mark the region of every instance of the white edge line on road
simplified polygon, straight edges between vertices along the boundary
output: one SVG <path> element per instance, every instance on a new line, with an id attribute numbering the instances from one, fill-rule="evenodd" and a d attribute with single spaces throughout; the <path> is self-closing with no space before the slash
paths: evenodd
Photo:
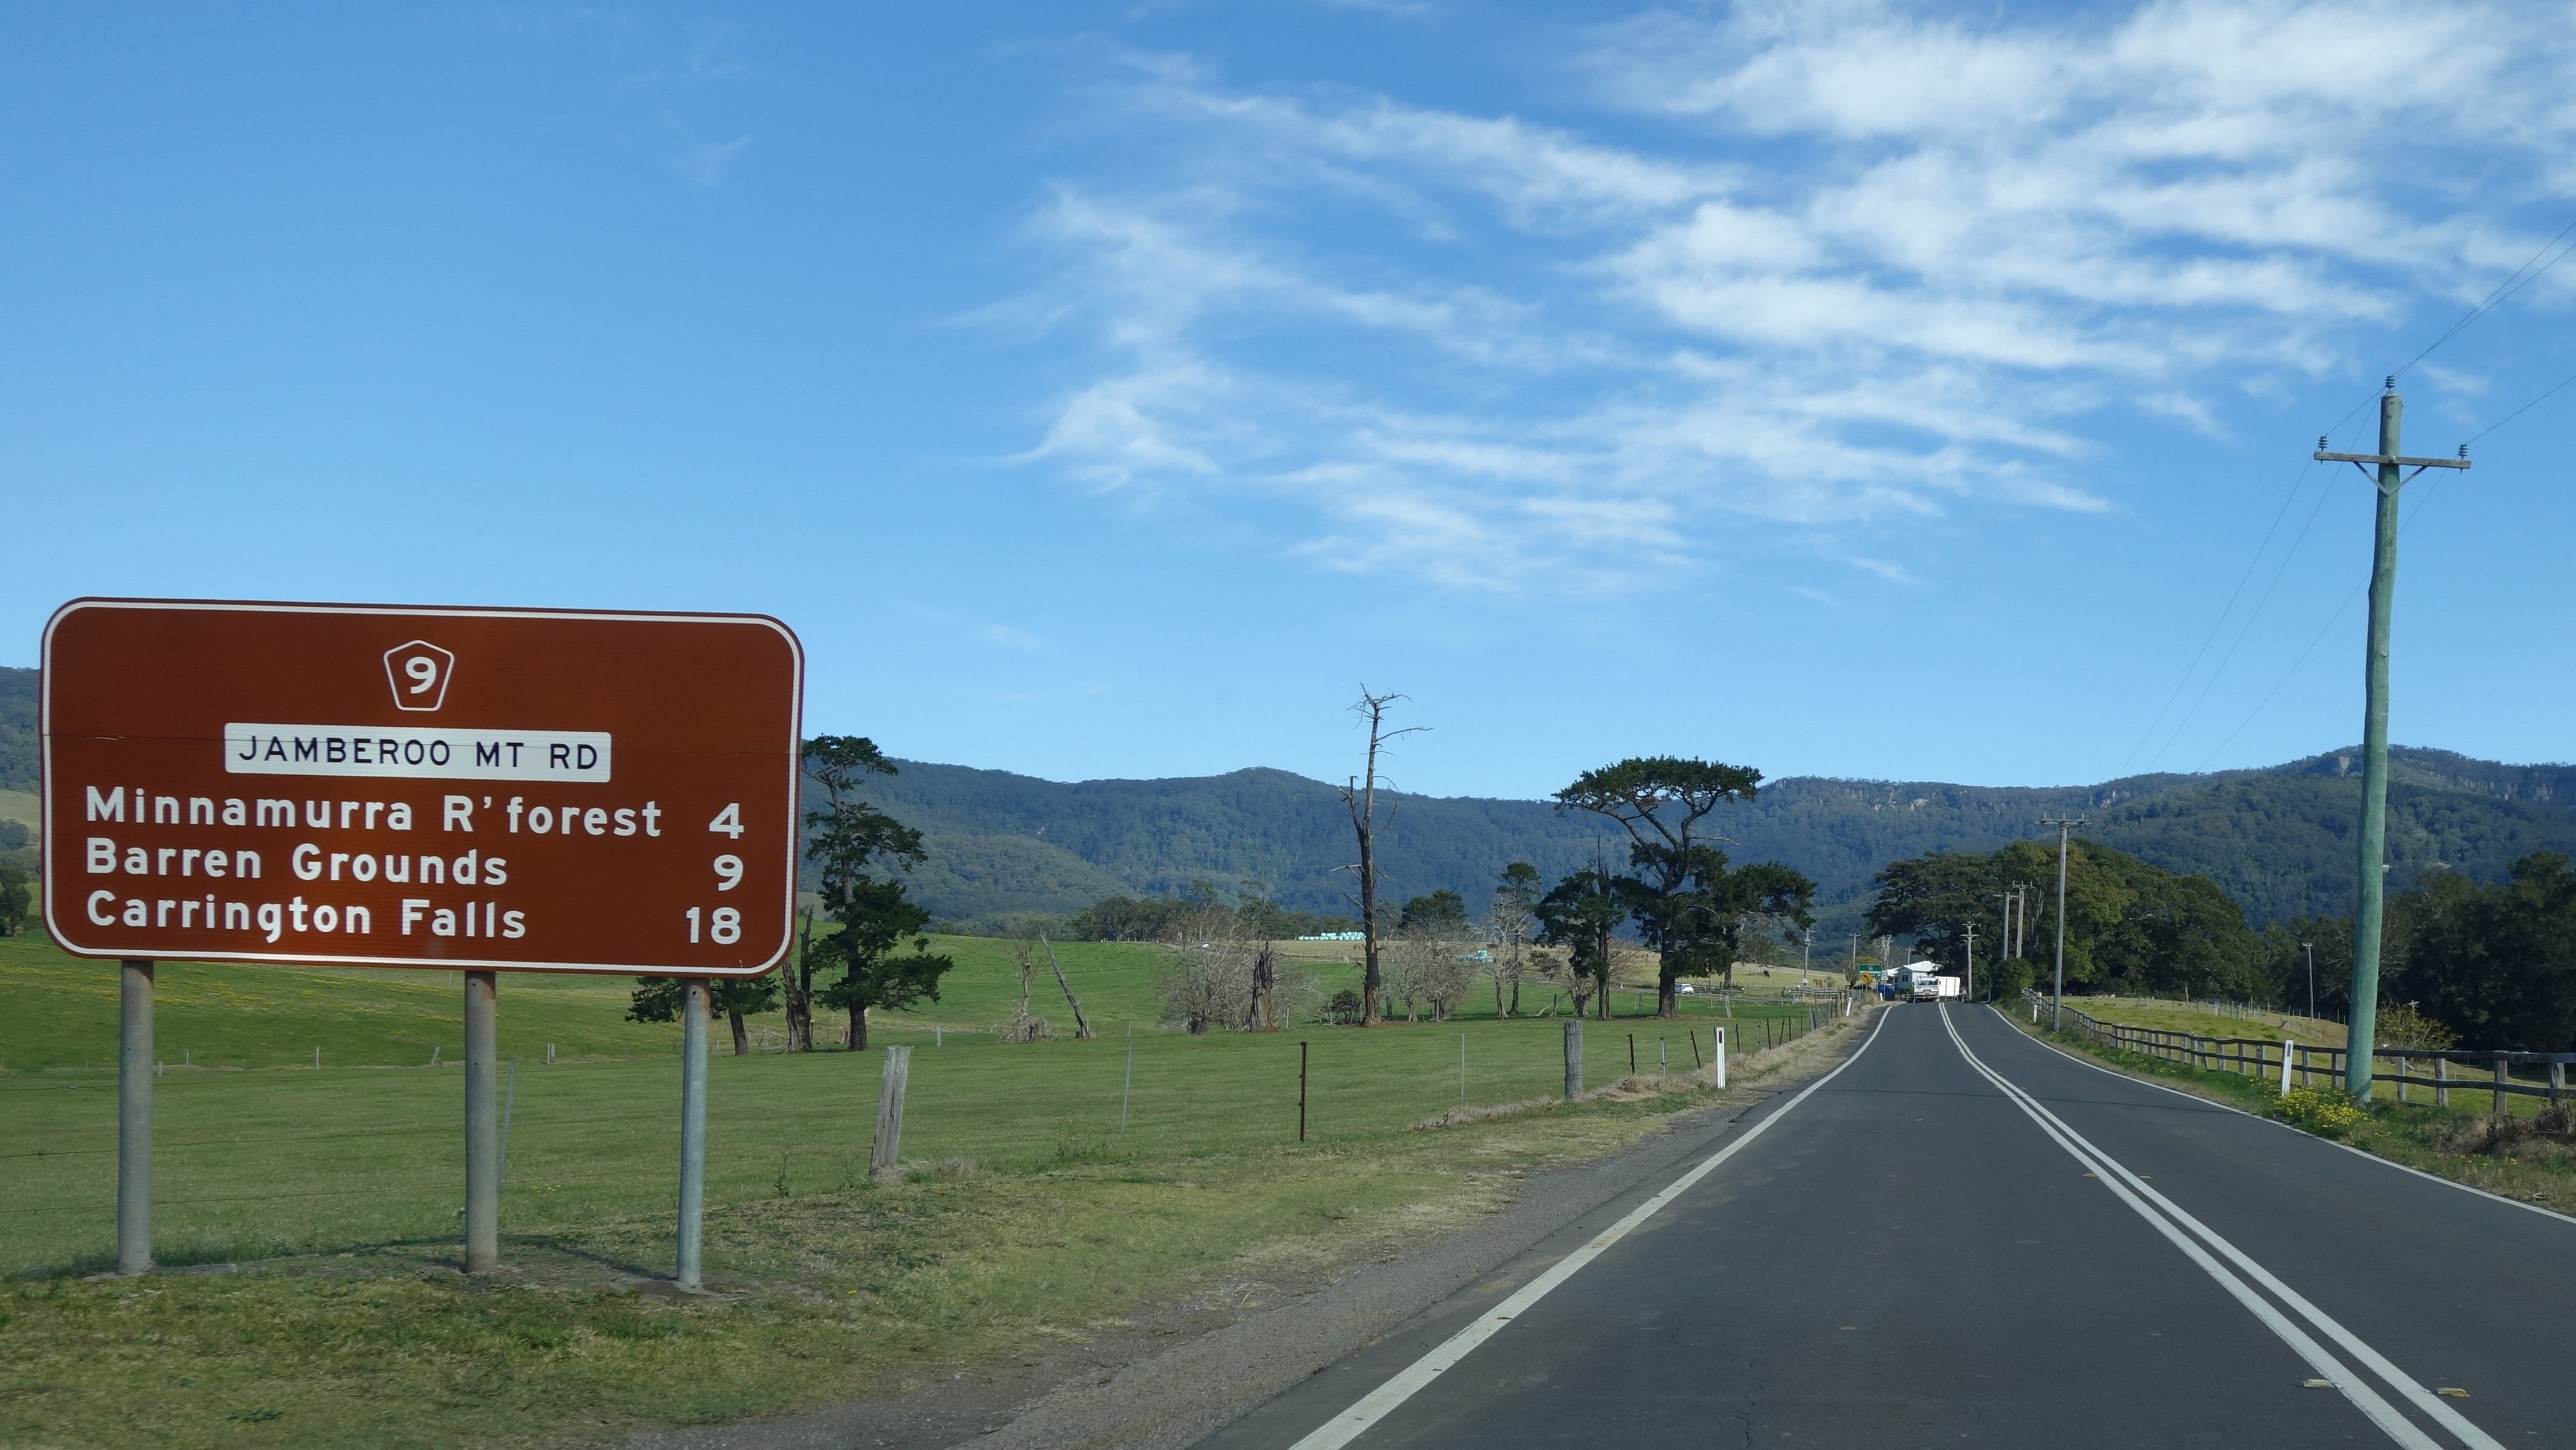
<path id="1" fill-rule="evenodd" d="M 1291 1450 L 1340 1450 L 1612 1246 L 1621 1240 L 1767 1130 L 1859 1059 L 1874 1042 L 1884 1021 L 1883 1015 L 1853 1054 L 1757 1123 L 1503 1301 L 1351 1406 L 1297 1441 Z"/>
<path id="2" fill-rule="evenodd" d="M 2185 1211 L 1973 1053 L 1944 1009 L 1944 1027 L 1967 1062 L 2008 1096 L 2071 1155 L 2097 1170 L 2101 1182 L 2190 1256 L 2330 1380 L 2401 1445 L 2439 1447 L 2348 1372 L 2233 1275 L 2226 1272 L 2181 1234 L 2185 1228 L 2230 1260 L 2372 1370 L 2409 1401 L 2474 1450 L 2503 1450 L 2502 1445 L 2441 1401 L 2361 1339 L 2289 1287 L 2229 1241 Z"/>
<path id="3" fill-rule="evenodd" d="M 2507 1206 L 2576 1225 L 2576 1217 L 2544 1206 L 2517 1200 L 2475 1186 L 2433 1174 L 2338 1141 L 2322 1137 L 2228 1103 L 2189 1092 L 2082 1058 L 2015 1025 L 2016 1032 L 2027 1040 L 2089 1070 L 2249 1118 L 2269 1126 L 2354 1155 L 2366 1161 Z M 2008 1015 L 1989 1003 L 1985 1006 L 2010 1020 Z M 2475 1090 L 2472 1080 L 2460 1080 L 2471 1092 Z"/>

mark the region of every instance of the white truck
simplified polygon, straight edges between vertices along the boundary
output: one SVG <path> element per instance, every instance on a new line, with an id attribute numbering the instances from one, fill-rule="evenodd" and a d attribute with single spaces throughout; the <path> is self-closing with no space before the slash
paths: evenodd
<path id="1" fill-rule="evenodd" d="M 1936 1001 L 1947 998 L 1956 998 L 1962 996 L 1962 983 L 1959 977 L 1940 974 L 1934 964 L 1927 962 L 1900 966 L 1892 975 L 1893 994 L 1909 1001 Z"/>

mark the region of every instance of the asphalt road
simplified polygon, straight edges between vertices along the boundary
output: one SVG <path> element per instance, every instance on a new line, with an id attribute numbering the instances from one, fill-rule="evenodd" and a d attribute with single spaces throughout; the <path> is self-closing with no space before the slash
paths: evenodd
<path id="1" fill-rule="evenodd" d="M 1841 1070 L 1737 1132 L 1713 1155 L 1603 1206 L 1404 1327 L 1321 1371 L 1201 1443 L 1230 1450 L 1424 1446 L 2304 1446 L 2517 1447 L 2576 1443 L 2576 1390 L 2563 1355 L 2576 1338 L 2576 1223 L 2430 1180 L 2271 1123 L 2087 1066 L 2027 1038 L 1989 1009 L 1921 1004 L 1895 1007 Z"/>

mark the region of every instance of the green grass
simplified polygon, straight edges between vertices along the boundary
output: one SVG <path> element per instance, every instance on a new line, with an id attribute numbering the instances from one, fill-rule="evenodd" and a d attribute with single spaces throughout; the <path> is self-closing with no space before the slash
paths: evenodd
<path id="1" fill-rule="evenodd" d="M 2226 1036 L 2265 1039 L 2276 1042 L 2284 1037 L 2312 1045 L 2342 1047 L 2346 1029 L 2339 1023 L 2272 1011 L 2248 1018 L 2209 1010 L 2190 1003 L 2159 999 L 2104 996 L 2067 998 L 2067 1005 L 2105 1022 L 2214 1036 Z"/>
<path id="2" fill-rule="evenodd" d="M 501 1214 L 509 1276 L 470 1282 L 453 1272 L 462 1177 L 455 974 L 163 965 L 157 1018 L 164 1062 L 155 1100 L 155 1246 L 166 1271 L 147 1281 L 89 1280 L 112 1252 L 115 971 L 24 938 L 0 944 L 0 980 L 18 1009 L 0 1022 L 0 1096 L 13 1130 L 0 1150 L 0 1270 L 19 1279 L 0 1299 L 0 1444 L 579 1444 L 634 1425 L 719 1419 L 872 1391 L 928 1367 L 1074 1333 L 1219 1272 L 1331 1259 L 1358 1244 L 1405 1241 L 1498 1202 L 1514 1172 L 1628 1143 L 1704 1093 L 1587 1103 L 1435 1133 L 1407 1129 L 1460 1102 L 1459 1042 L 1466 1038 L 1468 1099 L 1486 1105 L 1551 1096 L 1559 1084 L 1562 1022 L 1469 1017 L 1447 1024 L 1194 1037 L 1155 1028 L 1160 957 L 1152 947 L 1082 943 L 1058 947 L 1103 1038 L 1007 1046 L 980 1032 L 1017 1004 L 1018 972 L 1003 942 L 943 939 L 959 965 L 936 1008 L 877 1019 L 873 1040 L 915 1045 L 903 1156 L 931 1170 L 913 1183 L 863 1181 L 882 1054 L 716 1055 L 710 1081 L 707 1273 L 729 1298 L 678 1303 L 633 1291 L 668 1268 L 677 1143 L 676 1028 L 623 1023 L 624 979 L 506 977 L 500 996 L 503 1054 L 519 1058 Z M 1631 1032 L 1648 1075 L 1661 1041 L 1679 1072 L 1708 1044 L 1706 1021 L 1588 1023 L 1586 1079 L 1600 1085 L 1626 1073 Z M 1308 1043 L 1310 1142 L 1296 1143 L 1298 1041 Z M 1071 1022 L 1041 955 L 1034 1005 L 1069 1033 Z M 1118 1121 L 1133 1050 L 1127 1129 Z"/>
<path id="3" fill-rule="evenodd" d="M 0 790 L 0 820 L 14 821 L 25 826 L 32 832 L 42 834 L 41 798 L 37 793 L 6 790 Z"/>
<path id="4" fill-rule="evenodd" d="M 447 1064 L 462 1055 L 462 982 L 458 972 L 299 968 L 164 962 L 156 971 L 155 1054 L 172 1068 L 239 1070 L 309 1065 L 318 1045 L 327 1067 L 421 1066 L 436 1053 Z M 66 958 L 33 931 L 0 942 L 0 988 L 13 1008 L 0 1022 L 0 1087 L 29 1074 L 112 1069 L 117 1053 L 119 964 Z M 543 1059 L 546 1042 L 556 1042 L 559 1056 L 626 1057 L 667 1051 L 677 1029 L 623 1022 L 630 979 L 509 974 L 501 980 L 499 1038 L 502 1055 Z"/>

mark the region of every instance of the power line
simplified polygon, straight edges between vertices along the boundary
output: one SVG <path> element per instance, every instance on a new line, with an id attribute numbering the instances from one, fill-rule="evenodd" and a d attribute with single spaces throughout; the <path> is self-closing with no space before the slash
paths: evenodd
<path id="1" fill-rule="evenodd" d="M 2472 443 L 2499 429 L 2555 394 L 2576 383 L 2576 375 L 2572 375 L 2546 390 L 2512 412 L 2472 437 L 2466 441 Z"/>
<path id="2" fill-rule="evenodd" d="M 2228 665 L 2251 631 L 2328 502 L 2335 496 L 2330 482 L 2320 496 L 2261 595 L 2257 599 L 2228 650 L 2213 670 L 2193 704 L 2151 761 L 2150 766 L 2175 744 L 2212 692 Z"/>
<path id="3" fill-rule="evenodd" d="M 2576 221 L 2572 221 L 2539 248 L 2480 301 L 2388 376 L 2390 383 L 2547 272 L 2576 250 L 2569 238 L 2576 233 Z M 2308 477 L 2307 467 L 2303 467 L 2220 613 L 2168 697 L 2119 768 L 2123 774 L 2157 733 L 2173 705 L 2187 688 L 2207 652 L 2223 629 L 2247 583 L 2251 580 L 2287 512 Z M 2252 627 L 2322 509 L 2325 499 L 2331 496 L 2331 488 L 2322 497 L 2293 543 L 2263 595 L 2259 598 L 2227 651 L 2211 674 L 2193 704 L 2153 756 L 2149 757 L 2149 770 L 2175 744 L 2213 688 Z M 2555 394 L 2576 383 L 2576 375 L 2570 376 L 2467 441 L 2473 442 L 2504 426 Z M 2375 392 L 2363 398 L 2325 430 L 2329 436 L 2378 400 L 2379 393 Z M 2349 597 L 2342 607 L 2349 608 Z"/>
<path id="4" fill-rule="evenodd" d="M 2315 465 L 2312 459 L 2302 465 L 2265 535 L 2211 628 L 2157 715 L 2121 764 L 2116 774 L 2124 774 L 2148 741 L 2153 738 L 2171 708 L 2188 684 L 2257 568 L 2268 546 Z"/>
<path id="5" fill-rule="evenodd" d="M 2317 633 L 2265 695 L 2228 735 L 2202 761 L 2199 768 L 2203 770 L 2251 723 L 2297 672 L 2366 588 L 2368 581 L 2367 577 L 2357 583 Z M 2438 491 L 2438 479 L 2426 487 L 2399 528 L 2400 536 L 2418 518 Z"/>
<path id="6" fill-rule="evenodd" d="M 2299 533 L 2294 539 L 2272 579 L 2249 613 L 2227 653 L 2205 683 L 2203 689 L 2183 718 L 2149 760 L 2149 770 L 2178 742 L 2180 736 L 2208 697 L 2233 656 L 2260 617 L 2263 609 L 2320 515 L 2327 501 L 2334 495 L 2330 484 L 2321 494 Z M 2277 515 L 2272 530 L 2267 530 L 2264 545 L 2249 562 L 2245 578 L 2240 580 L 2237 593 L 2231 595 L 2228 608 L 2222 610 L 2201 650 L 2178 683 L 2165 708 L 2169 710 L 2173 698 L 2177 698 L 2187 686 L 2200 659 L 2221 631 L 2237 596 L 2258 566 L 2280 521 Z M 2306 469 L 2315 466 L 2311 459 L 2303 470 L 2289 497 L 2285 498 L 2282 513 L 2284 516 L 2307 477 Z M 2337 421 L 2336 428 L 2352 420 L 2362 409 L 2357 406 Z M 2151 725 L 2147 737 L 2142 737 L 2141 746 L 2153 735 L 2156 727 Z M 2164 711 L 2160 711 L 2158 721 L 2160 725 Z M 2125 760 L 2122 769 L 2128 768 Z"/>
<path id="7" fill-rule="evenodd" d="M 2533 271 L 2531 264 L 2576 232 L 2576 221 L 2571 223 L 2541 247 L 2483 300 L 2394 372 L 2391 379 L 2404 375 L 2411 367 L 2563 260 L 2574 247 L 2562 249 L 2546 264 Z"/>

